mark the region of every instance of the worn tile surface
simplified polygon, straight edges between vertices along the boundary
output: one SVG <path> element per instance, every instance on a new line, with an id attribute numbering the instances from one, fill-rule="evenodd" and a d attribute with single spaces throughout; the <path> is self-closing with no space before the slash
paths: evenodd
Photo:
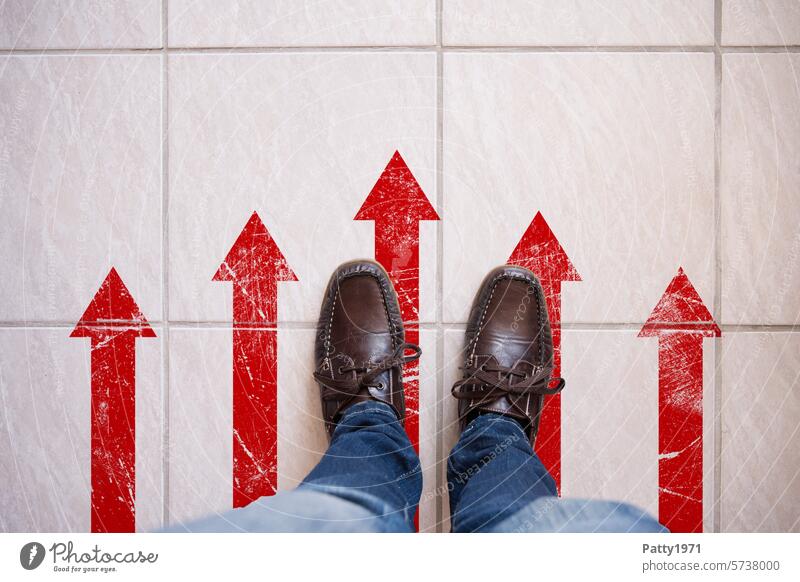
<path id="1" fill-rule="evenodd" d="M 722 109 L 722 130 L 723 134 L 721 180 L 722 228 L 722 306 L 723 322 L 739 324 L 797 324 L 800 320 L 800 296 L 796 291 L 800 283 L 800 170 L 796 161 L 800 155 L 800 90 L 796 81 L 800 63 L 800 54 L 728 54 L 723 59 Z"/>
<path id="2" fill-rule="evenodd" d="M 5 260 L 0 268 L 0 321 L 69 321 L 78 319 L 112 265 L 117 268 L 147 318 L 158 319 L 161 314 L 161 58 L 152 55 L 76 56 L 0 56 L 0 132 L 4 137 L 0 168 L 0 217 L 0 251 Z"/>
<path id="3" fill-rule="evenodd" d="M 658 341 L 654 338 L 638 338 L 638 331 L 567 330 L 562 332 L 562 373 L 567 382 L 562 398 L 562 495 L 566 497 L 593 498 L 624 501 L 641 507 L 657 516 L 659 491 L 658 472 L 658 422 L 659 418 Z M 714 496 L 714 421 L 713 341 L 706 340 L 704 348 L 703 394 L 704 428 L 703 480 L 704 524 L 706 531 L 712 531 Z M 461 376 L 457 366 L 462 365 L 464 329 L 459 327 L 445 331 L 443 410 L 443 463 L 458 439 L 459 431 L 456 400 L 449 396 L 449 387 Z M 445 526 L 450 512 L 445 504 Z M 538 438 L 547 438 L 541 432 Z"/>
<path id="4" fill-rule="evenodd" d="M 170 376 L 169 519 L 172 525 L 228 509 L 232 506 L 232 426 L 231 329 L 189 329 L 171 330 Z M 313 381 L 315 333 L 313 329 L 281 329 L 278 333 L 278 490 L 290 490 L 297 486 L 317 463 L 327 448 L 327 438 L 321 416 L 318 385 Z M 435 488 L 434 460 L 436 452 L 436 386 L 435 379 L 436 349 L 435 334 L 423 330 L 420 335 L 424 354 L 419 373 L 421 401 L 421 427 L 420 446 L 424 472 L 424 491 L 420 514 L 420 529 L 433 531 L 436 515 L 435 497 L 428 493 Z"/>
<path id="5" fill-rule="evenodd" d="M 563 320 L 570 322 L 643 322 L 673 274 L 681 264 L 709 306 L 714 300 L 713 56 L 709 54 L 466 54 L 446 54 L 444 64 L 444 239 L 444 321 L 465 322 L 474 290 L 491 267 L 507 262 L 537 212 L 541 212 L 583 281 L 564 283 L 562 290 Z"/>
<path id="6" fill-rule="evenodd" d="M 797 333 L 764 333 L 734 333 L 723 339 L 722 396 L 721 420 L 722 428 L 720 517 L 722 531 L 756 532 L 760 531 L 777 532 L 800 531 L 800 338 Z"/>
<path id="7" fill-rule="evenodd" d="M 9 0 L 0 4 L 0 49 L 77 49 L 100 48 L 151 48 L 161 46 L 161 0 L 106 0 L 99 2 L 64 0 L 33 1 L 23 0 Z"/>
<path id="8" fill-rule="evenodd" d="M 70 328 L 6 329 L 0 330 L 0 406 L 0 472 L 3 484 L 0 500 L 0 531 L 87 532 L 90 528 L 91 502 L 91 385 L 90 340 L 69 338 Z M 162 520 L 162 474 L 161 339 L 143 338 L 136 341 L 136 439 L 135 443 L 136 527 L 138 531 L 148 531 L 161 526 Z"/>
<path id="9" fill-rule="evenodd" d="M 266 2 L 259 0 L 229 0 L 223 3 L 212 0 L 169 0 L 169 37 L 171 46 L 210 46 L 214 47 L 267 46 L 315 46 L 432 45 L 435 41 L 435 0 L 405 0 L 399 3 L 388 0 L 349 0 L 345 2 L 333 0 L 273 0 Z"/>
<path id="10" fill-rule="evenodd" d="M 395 151 L 399 151 L 430 201 L 435 204 L 435 60 L 431 54 L 306 53 L 181 56 L 172 58 L 170 69 L 171 140 L 170 145 L 170 317 L 180 320 L 231 320 L 229 284 L 209 282 L 253 211 L 257 211 L 299 280 L 280 284 L 278 314 L 279 321 L 317 322 L 320 298 L 332 270 L 346 260 L 374 256 L 374 222 L 353 220 Z M 435 221 L 420 222 L 420 320 L 433 321 L 436 272 Z"/>
<path id="11" fill-rule="evenodd" d="M 800 4 L 795 0 L 722 0 L 722 41 L 724 45 L 737 45 L 742 46 L 765 45 L 783 46 L 800 44 Z"/>
<path id="12" fill-rule="evenodd" d="M 632 0 L 573 0 L 558 2 L 543 0 L 497 0 L 490 2 L 479 0 L 443 0 L 443 34 L 445 45 L 493 45 L 566 46 L 605 45 L 629 46 L 652 45 L 708 45 L 713 43 L 713 0 L 682 0 L 647 2 Z"/>

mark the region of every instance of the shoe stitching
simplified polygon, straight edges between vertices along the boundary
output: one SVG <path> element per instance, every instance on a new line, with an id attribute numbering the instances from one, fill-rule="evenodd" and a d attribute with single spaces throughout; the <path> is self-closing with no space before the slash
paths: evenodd
<path id="1" fill-rule="evenodd" d="M 388 278 L 388 274 L 384 273 L 387 277 L 381 277 L 377 274 L 365 269 L 359 269 L 343 275 L 337 281 L 337 285 L 332 304 L 330 316 L 326 332 L 325 343 L 327 346 L 331 346 L 332 327 L 335 311 L 336 301 L 338 298 L 341 282 L 345 279 L 353 276 L 365 274 L 375 279 L 378 284 L 380 290 L 385 313 L 390 326 L 391 331 L 390 336 L 392 348 L 396 348 L 398 331 L 394 321 L 389 313 L 388 302 L 388 292 L 386 285 Z M 326 355 L 325 360 L 328 364 L 330 368 L 331 377 L 334 377 L 332 363 L 326 346 Z M 389 392 L 389 400 L 392 406 L 394 406 L 394 401 L 393 392 Z M 399 378 L 401 383 L 399 387 L 402 392 L 402 373 Z M 334 429 L 339 423 L 333 423 Z M 396 418 L 396 414 L 391 416 Z"/>
<path id="2" fill-rule="evenodd" d="M 492 289 L 484 305 L 481 317 L 475 337 L 471 341 L 472 345 L 469 359 L 470 361 L 474 359 L 478 341 L 483 329 L 483 324 L 494 294 L 499 283 L 502 279 L 517 280 L 521 280 L 525 282 L 534 289 L 537 311 L 537 321 L 539 332 L 537 336 L 539 359 L 540 362 L 544 362 L 544 342 L 542 336 L 542 300 L 540 287 L 534 281 L 530 281 L 528 277 L 518 276 L 514 273 L 501 273 L 494 278 L 492 282 Z M 525 407 L 526 413 L 531 413 L 530 409 L 531 395 L 528 395 Z M 468 410 L 472 408 L 475 404 L 476 400 L 469 400 Z"/>

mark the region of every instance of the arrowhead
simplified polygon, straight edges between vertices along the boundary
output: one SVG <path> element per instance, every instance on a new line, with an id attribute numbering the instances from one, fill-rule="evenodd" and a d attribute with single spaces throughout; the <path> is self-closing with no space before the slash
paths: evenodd
<path id="1" fill-rule="evenodd" d="M 135 332 L 138 337 L 156 337 L 156 335 L 113 266 L 69 337 L 91 337 L 97 335 L 96 328 L 127 328 Z"/>
<path id="2" fill-rule="evenodd" d="M 359 220 L 378 220 L 382 218 L 388 218 L 407 221 L 440 220 L 438 215 L 400 154 L 396 151 L 370 192 L 354 219 Z"/>
<path id="3" fill-rule="evenodd" d="M 297 281 L 297 278 L 257 213 L 253 213 L 236 240 L 212 280 L 217 281 L 233 281 L 241 283 L 269 279 L 280 281 Z"/>
<path id="4" fill-rule="evenodd" d="M 541 281 L 582 281 L 580 276 L 556 237 L 540 212 L 537 213 L 508 259 L 509 263 L 527 268 L 534 272 Z"/>
<path id="5" fill-rule="evenodd" d="M 696 290 L 684 272 L 680 267 L 677 275 L 673 278 L 663 295 L 640 332 L 639 337 L 657 336 L 666 333 L 679 331 L 702 334 L 711 337 L 719 337 L 722 333 Z"/>

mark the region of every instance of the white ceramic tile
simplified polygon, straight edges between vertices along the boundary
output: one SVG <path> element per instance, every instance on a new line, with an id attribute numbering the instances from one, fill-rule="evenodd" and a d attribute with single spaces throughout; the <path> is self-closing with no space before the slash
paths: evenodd
<path id="1" fill-rule="evenodd" d="M 723 335 L 722 382 L 722 407 L 721 500 L 720 514 L 722 531 L 755 532 L 800 532 L 800 336 L 796 333 L 740 333 Z"/>
<path id="2" fill-rule="evenodd" d="M 798 223 L 798 196 L 800 192 L 800 170 L 796 161 L 800 155 L 800 118 L 797 113 L 800 102 L 800 92 L 796 80 L 800 64 L 800 54 L 728 54 L 723 57 L 721 202 L 722 206 L 722 315 L 724 323 L 769 324 L 796 324 L 800 319 L 800 296 L 795 292 L 800 284 L 800 227 Z"/>
<path id="3" fill-rule="evenodd" d="M 169 41 L 171 46 L 358 46 L 381 45 L 431 45 L 435 43 L 435 0 L 405 0 L 399 3 L 388 0 L 349 0 L 345 2 L 334 0 L 273 0 L 266 2 L 259 0 L 233 0 L 222 3 L 212 0 L 169 0 Z"/>
<path id="4" fill-rule="evenodd" d="M 432 204 L 436 204 L 435 177 L 435 57 L 428 53 L 296 53 L 290 54 L 189 55 L 170 57 L 170 318 L 181 320 L 231 320 L 231 284 L 210 281 L 253 211 L 257 211 L 299 280 L 280 284 L 278 320 L 316 322 L 321 294 L 334 267 L 349 259 L 374 256 L 374 222 L 352 220 L 396 150 L 400 152 Z M 430 321 L 434 316 L 436 222 L 424 221 L 421 225 L 420 319 Z"/>
<path id="5" fill-rule="evenodd" d="M 563 333 L 563 373 L 568 382 L 562 398 L 562 414 L 563 496 L 570 497 L 616 499 L 640 506 L 658 518 L 659 396 L 658 338 L 638 338 L 638 330 L 624 331 L 587 331 L 568 330 Z M 703 531 L 713 531 L 714 491 L 714 419 L 714 340 L 704 339 L 703 344 Z"/>
<path id="6" fill-rule="evenodd" d="M 638 505 L 658 517 L 658 341 L 654 338 L 639 338 L 636 331 L 585 331 L 567 330 L 562 332 L 562 374 L 568 383 L 562 395 L 562 496 L 567 497 L 619 500 Z M 713 343 L 707 339 L 704 343 L 704 529 L 709 532 L 713 527 L 714 426 L 713 365 Z M 449 396 L 449 387 L 461 376 L 457 366 L 462 365 L 463 329 L 457 328 L 445 331 L 443 407 L 443 463 L 458 438 L 457 402 Z M 449 520 L 449 507 L 445 504 L 445 521 Z"/>
<path id="7" fill-rule="evenodd" d="M 9 49 L 117 48 L 149 48 L 161 46 L 161 0 L 105 0 L 101 2 L 65 0 L 31 1 L 10 0 L 0 3 L 0 48 Z"/>
<path id="8" fill-rule="evenodd" d="M 496 265 L 506 262 L 537 212 L 541 211 L 583 280 L 562 284 L 563 320 L 574 322 L 644 322 L 678 267 L 682 265 L 708 306 L 713 305 L 714 273 L 714 189 L 713 185 L 714 85 L 713 54 L 549 54 L 446 54 L 444 65 L 444 184 L 442 216 L 444 233 L 444 318 L 450 322 L 465 322 L 473 294 L 486 272 Z"/>
<path id="9" fill-rule="evenodd" d="M 722 45 L 776 45 L 780 46 L 800 44 L 800 4 L 795 0 L 722 0 Z"/>
<path id="10" fill-rule="evenodd" d="M 216 329 L 194 330 L 170 329 L 169 361 L 169 428 L 168 469 L 169 497 L 168 520 L 171 525 L 232 508 L 232 349 L 231 330 Z"/>
<path id="11" fill-rule="evenodd" d="M 161 208 L 160 137 L 161 85 L 160 58 L 156 56 L 121 55 L 107 56 L 0 57 L 0 135 L 4 136 L 0 159 L 0 253 L 4 258 L 0 273 L 0 320 L 29 321 L 77 321 L 112 265 L 116 267 L 147 318 L 153 321 L 161 318 Z"/>
<path id="12" fill-rule="evenodd" d="M 69 338 L 71 328 L 0 329 L 0 402 L 3 412 L 0 416 L 0 472 L 3 476 L 0 492 L 0 531 L 37 532 L 63 531 L 89 532 L 91 511 L 91 395 L 90 340 Z M 161 471 L 162 420 L 161 407 L 161 340 L 154 338 L 136 339 L 136 525 L 139 532 L 160 527 L 163 506 Z"/>
<path id="13" fill-rule="evenodd" d="M 461 371 L 457 368 L 463 365 L 464 327 L 450 327 L 444 329 L 443 350 L 443 386 L 440 387 L 442 415 L 442 422 L 439 428 L 441 436 L 440 458 L 438 462 L 440 486 L 436 491 L 440 493 L 442 508 L 442 516 L 441 531 L 450 532 L 450 516 L 449 497 L 447 485 L 447 462 L 450 452 L 460 436 L 460 429 L 458 417 L 458 402 L 451 396 L 450 389 L 454 383 L 461 378 Z"/>
<path id="14" fill-rule="evenodd" d="M 232 503 L 232 412 L 231 329 L 173 329 L 170 333 L 170 438 L 169 457 L 170 519 L 172 524 L 229 509 Z M 278 490 L 294 489 L 317 463 L 327 448 L 328 443 L 321 415 L 318 386 L 313 379 L 313 350 L 315 333 L 313 329 L 278 329 Z M 421 452 L 425 492 L 421 506 L 420 526 L 424 531 L 435 528 L 436 498 L 430 493 L 435 487 L 436 432 L 435 333 L 422 330 L 421 343 L 424 353 L 420 371 L 421 391 Z"/>
<path id="15" fill-rule="evenodd" d="M 714 4 L 712 0 L 663 0 L 644 2 L 633 0 L 573 0 L 554 2 L 547 0 L 443 0 L 443 33 L 445 45 L 525 45 L 548 46 L 612 45 L 618 46 L 667 45 L 713 45 Z"/>

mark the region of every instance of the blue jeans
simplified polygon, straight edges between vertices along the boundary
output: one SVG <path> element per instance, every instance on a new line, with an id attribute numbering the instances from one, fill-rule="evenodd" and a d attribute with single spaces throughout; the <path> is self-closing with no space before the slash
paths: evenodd
<path id="1" fill-rule="evenodd" d="M 233 531 L 283 532 L 287 531 L 414 532 L 414 517 L 421 493 L 422 477 L 419 459 L 401 425 L 389 407 L 379 402 L 363 402 L 353 406 L 344 413 L 333 435 L 328 451 L 296 490 L 262 498 L 244 508 L 232 510 L 191 523 L 173 526 L 168 531 L 226 532 Z M 554 481 L 533 451 L 520 425 L 510 418 L 492 414 L 480 415 L 466 427 L 447 460 L 452 532 L 663 532 L 668 531 L 645 512 L 627 504 L 617 502 L 558 498 Z"/>

